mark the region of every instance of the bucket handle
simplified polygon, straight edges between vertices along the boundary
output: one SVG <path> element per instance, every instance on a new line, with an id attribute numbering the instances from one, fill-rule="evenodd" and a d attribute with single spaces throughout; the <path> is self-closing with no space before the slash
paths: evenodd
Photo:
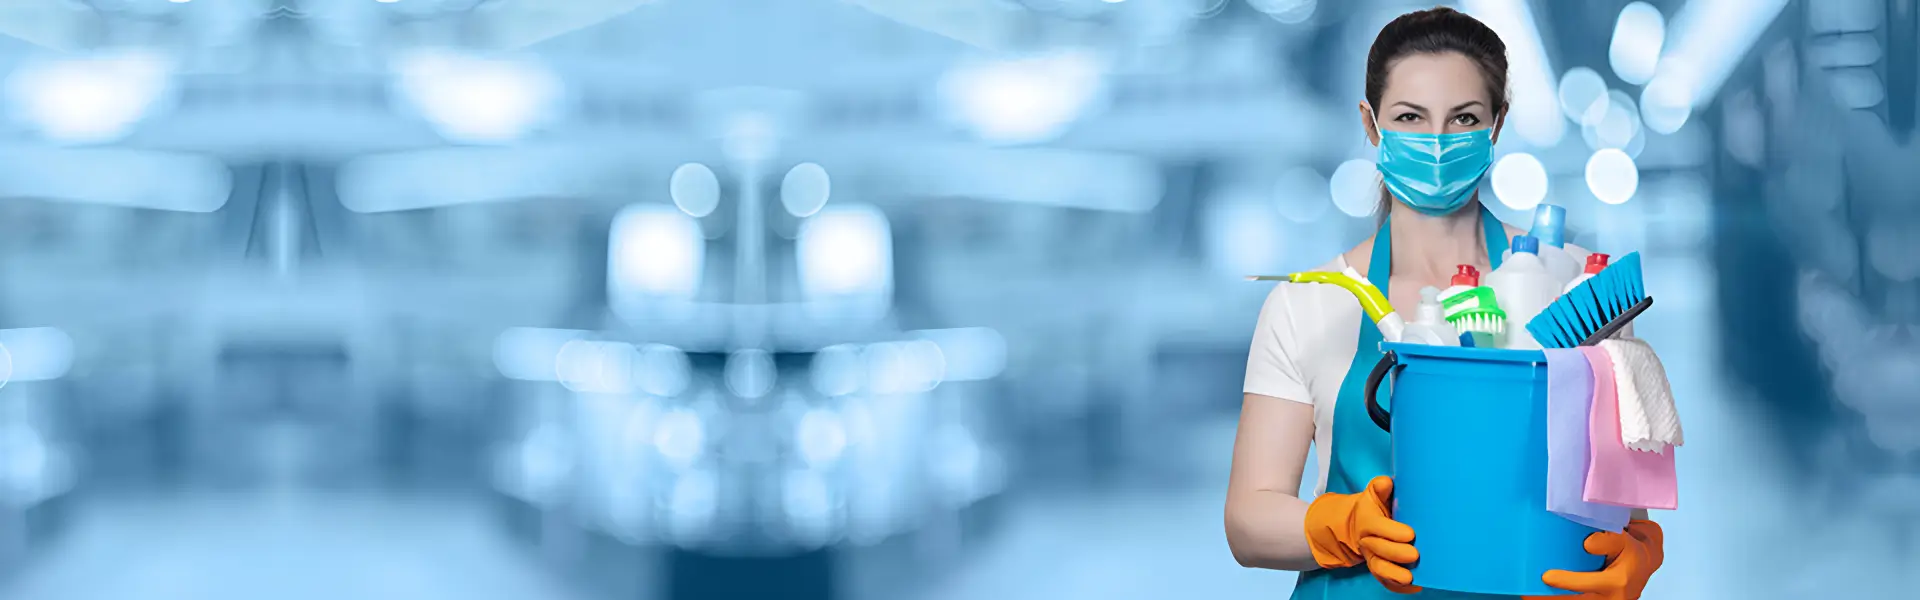
<path id="1" fill-rule="evenodd" d="M 1366 406 L 1369 415 L 1376 425 L 1384 431 L 1391 433 L 1391 415 L 1389 411 L 1379 405 L 1375 397 L 1379 386 L 1392 368 L 1397 365 L 1397 357 L 1395 353 L 1387 350 L 1376 364 L 1368 376 L 1363 389 Z"/>

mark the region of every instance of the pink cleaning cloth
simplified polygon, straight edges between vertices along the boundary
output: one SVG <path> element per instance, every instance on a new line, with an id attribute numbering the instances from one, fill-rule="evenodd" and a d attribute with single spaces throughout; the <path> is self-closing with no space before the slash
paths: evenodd
<path id="1" fill-rule="evenodd" d="M 1547 442 L 1548 446 L 1548 463 L 1546 509 L 1574 522 L 1605 531 L 1622 532 L 1629 522 L 1631 514 L 1629 508 L 1586 501 L 1584 495 L 1589 470 L 1591 449 L 1589 422 L 1594 391 L 1594 371 L 1584 353 L 1577 349 L 1546 349 L 1544 353 L 1548 364 Z"/>
<path id="2" fill-rule="evenodd" d="M 1678 448 L 1664 453 L 1640 452 L 1628 448 L 1622 440 L 1619 416 L 1619 400 L 1613 364 L 1609 353 L 1598 347 L 1588 346 L 1579 348 L 1587 356 L 1594 378 L 1594 394 L 1589 419 L 1591 454 L 1583 495 L 1585 501 L 1634 508 L 1673 510 L 1677 508 L 1677 479 L 1674 458 Z"/>

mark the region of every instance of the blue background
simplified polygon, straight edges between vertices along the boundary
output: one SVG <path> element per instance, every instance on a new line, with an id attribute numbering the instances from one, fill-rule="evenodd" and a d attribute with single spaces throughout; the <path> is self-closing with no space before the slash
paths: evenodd
<path id="1" fill-rule="evenodd" d="M 641 599 L 1284 598 L 1294 575 L 1239 568 L 1223 539 L 1222 505 L 1248 343 L 1267 285 L 1241 278 L 1311 268 L 1366 237 L 1377 187 L 1357 112 L 1365 50 L 1383 23 L 1432 2 L 1245 0 L 21 0 L 0 13 L 0 374 L 0 598 L 28 600 L 151 598 Z M 1616 255 L 1641 251 L 1657 304 L 1636 326 L 1665 359 L 1689 434 L 1679 457 L 1681 510 L 1656 514 L 1667 530 L 1666 562 L 1647 598 L 1906 598 L 1920 553 L 1920 193 L 1920 20 L 1913 2 L 1893 0 L 1474 0 L 1452 4 L 1493 24 L 1511 49 L 1514 105 L 1483 200 L 1516 224 L 1542 199 L 1568 208 L 1571 242 Z"/>

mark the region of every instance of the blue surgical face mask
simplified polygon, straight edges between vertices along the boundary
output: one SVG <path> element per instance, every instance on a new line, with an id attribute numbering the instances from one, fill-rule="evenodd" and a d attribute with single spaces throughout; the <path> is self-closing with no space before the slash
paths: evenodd
<path id="1" fill-rule="evenodd" d="M 1404 203 L 1424 214 L 1435 216 L 1448 214 L 1465 205 L 1492 165 L 1493 154 L 1492 127 L 1461 133 L 1437 134 L 1397 132 L 1377 127 L 1380 139 L 1377 167 L 1388 190 Z"/>

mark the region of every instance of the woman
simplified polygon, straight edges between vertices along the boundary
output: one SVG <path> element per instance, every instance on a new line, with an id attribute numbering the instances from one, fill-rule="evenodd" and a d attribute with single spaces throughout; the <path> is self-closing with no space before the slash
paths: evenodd
<path id="1" fill-rule="evenodd" d="M 1243 566 L 1302 571 L 1293 599 L 1357 600 L 1417 594 L 1426 599 L 1464 596 L 1413 587 L 1407 566 L 1418 559 L 1411 528 L 1390 519 L 1389 437 L 1370 422 L 1360 390 L 1372 365 L 1380 359 L 1380 333 L 1366 321 L 1349 293 L 1331 286 L 1281 284 L 1270 294 L 1260 314 L 1248 366 L 1226 507 L 1226 532 L 1234 556 Z M 1382 29 L 1369 53 L 1360 121 L 1370 141 L 1381 148 L 1379 163 L 1384 185 L 1379 233 L 1318 270 L 1337 271 L 1349 265 L 1387 293 L 1394 306 L 1415 306 L 1424 286 L 1445 287 L 1458 264 L 1474 264 L 1485 273 L 1495 267 L 1517 229 L 1505 227 L 1481 204 L 1475 190 L 1489 169 L 1507 107 L 1507 61 L 1503 41 L 1481 22 L 1451 9 L 1437 8 L 1401 16 Z M 1604 570 L 1592 573 L 1548 572 L 1544 583 L 1594 599 L 1633 600 L 1662 560 L 1661 530 L 1639 511 L 1626 533 L 1596 533 L 1585 542 L 1588 552 L 1607 556 Z M 1310 503 L 1297 496 L 1310 443 L 1319 448 L 1319 495 Z M 1584 251 L 1569 247 L 1583 263 Z"/>

